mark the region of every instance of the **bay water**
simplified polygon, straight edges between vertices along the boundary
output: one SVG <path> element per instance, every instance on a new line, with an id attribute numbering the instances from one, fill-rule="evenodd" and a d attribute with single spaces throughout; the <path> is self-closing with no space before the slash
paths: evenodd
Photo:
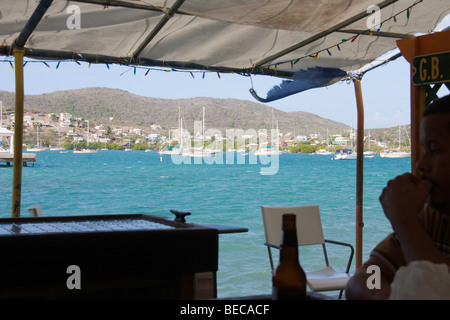
<path id="1" fill-rule="evenodd" d="M 160 156 L 156 151 L 100 151 L 90 154 L 76 154 L 72 152 L 46 151 L 38 152 L 34 166 L 24 167 L 22 174 L 21 216 L 30 216 L 25 207 L 37 204 L 42 206 L 44 216 L 64 216 L 110 214 L 154 214 L 173 217 L 169 210 L 190 211 L 187 222 L 219 224 L 249 228 L 247 233 L 223 234 L 219 236 L 219 269 L 217 275 L 218 297 L 230 297 L 248 295 L 269 294 L 271 290 L 271 272 L 265 240 L 261 211 L 261 205 L 276 206 L 286 206 L 319 204 L 325 238 L 355 244 L 356 180 L 356 160 L 331 160 L 332 156 L 284 153 L 280 155 L 276 174 L 270 175 L 261 174 L 261 169 L 268 165 L 252 161 L 193 164 L 175 164 L 170 155 Z M 363 260 L 367 259 L 372 248 L 392 230 L 382 211 L 378 198 L 389 179 L 411 170 L 411 158 L 392 159 L 382 158 L 376 155 L 372 158 L 364 158 L 363 237 Z M 0 168 L 0 218 L 11 218 L 13 167 L 2 164 Z M 306 271 L 323 266 L 323 257 L 318 247 L 300 249 L 300 262 Z M 340 271 L 345 271 L 349 249 L 329 244 L 327 248 L 331 263 Z M 274 252 L 274 263 L 278 264 L 278 254 Z"/>

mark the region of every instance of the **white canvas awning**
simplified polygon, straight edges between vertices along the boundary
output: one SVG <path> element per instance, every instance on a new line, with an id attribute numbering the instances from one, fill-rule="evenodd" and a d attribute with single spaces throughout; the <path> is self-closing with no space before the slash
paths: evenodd
<path id="1" fill-rule="evenodd" d="M 12 55 L 13 46 L 25 46 L 25 56 L 40 59 L 68 59 L 98 63 L 117 63 L 132 66 L 156 66 L 179 69 L 194 69 L 209 72 L 231 72 L 243 74 L 261 74 L 287 78 L 301 70 L 301 76 L 307 76 L 316 68 L 332 68 L 332 72 L 322 81 L 311 86 L 320 86 L 341 79 L 343 74 L 360 69 L 396 47 L 396 40 L 416 34 L 431 32 L 450 11 L 450 2 L 439 0 L 324 0 L 316 1 L 294 0 L 84 0 L 77 1 L 48 0 L 2 0 L 0 4 L 0 54 Z"/>

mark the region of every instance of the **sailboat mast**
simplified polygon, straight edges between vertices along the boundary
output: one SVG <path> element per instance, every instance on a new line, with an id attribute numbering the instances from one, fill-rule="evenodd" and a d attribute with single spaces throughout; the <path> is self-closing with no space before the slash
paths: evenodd
<path id="1" fill-rule="evenodd" d="M 329 151 L 329 130 L 327 126 L 327 151 Z"/>
<path id="2" fill-rule="evenodd" d="M 276 120 L 276 141 L 275 139 L 276 143 L 276 151 L 279 151 L 279 135 L 278 120 Z"/>
<path id="3" fill-rule="evenodd" d="M 203 111 L 202 126 L 202 134 L 203 148 L 204 146 L 204 140 L 205 124 L 205 107 L 203 107 Z"/>
<path id="4" fill-rule="evenodd" d="M 182 121 L 181 112 L 181 108 L 179 108 L 179 122 L 180 138 L 180 150 L 183 150 L 183 145 L 182 128 Z"/>

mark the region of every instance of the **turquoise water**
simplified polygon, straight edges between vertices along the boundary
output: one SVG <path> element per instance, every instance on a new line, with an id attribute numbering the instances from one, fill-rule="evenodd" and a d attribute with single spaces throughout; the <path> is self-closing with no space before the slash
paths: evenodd
<path id="1" fill-rule="evenodd" d="M 331 156 L 299 154 L 282 154 L 279 158 L 278 172 L 274 175 L 261 175 L 261 169 L 269 166 L 248 161 L 244 163 L 225 164 L 174 164 L 169 156 L 160 157 L 157 152 L 126 151 L 102 151 L 92 154 L 59 153 L 59 151 L 45 151 L 37 153 L 35 165 L 23 168 L 22 202 L 22 216 L 29 216 L 26 207 L 40 203 L 45 216 L 144 213 L 171 216 L 170 208 L 193 213 L 187 217 L 188 222 L 221 224 L 247 227 L 248 233 L 220 235 L 219 246 L 218 297 L 225 297 L 269 293 L 271 289 L 270 267 L 264 237 L 260 205 L 277 205 L 281 206 L 319 204 L 325 237 L 355 244 L 355 219 L 356 161 L 331 161 Z M 389 159 L 376 157 L 364 159 L 364 199 L 363 210 L 365 227 L 363 233 L 363 258 L 367 258 L 370 251 L 391 229 L 381 209 L 378 198 L 387 181 L 397 175 L 410 170 L 410 158 Z M 0 200 L 0 217 L 11 217 L 13 167 L 0 165 L 0 182 L 2 193 Z M 331 261 L 340 271 L 345 269 L 348 250 L 331 245 L 327 248 Z M 322 255 L 312 254 L 313 250 L 302 249 L 300 253 L 301 263 L 306 270 L 319 266 Z M 279 260 L 275 254 L 275 264 Z"/>

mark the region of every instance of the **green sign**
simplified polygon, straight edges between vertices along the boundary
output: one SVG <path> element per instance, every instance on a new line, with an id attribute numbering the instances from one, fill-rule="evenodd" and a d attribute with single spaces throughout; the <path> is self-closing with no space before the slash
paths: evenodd
<path id="1" fill-rule="evenodd" d="M 412 68 L 412 81 L 414 85 L 420 85 L 446 82 L 450 81 L 450 52 L 444 52 L 442 53 L 438 53 L 427 55 L 422 56 L 418 56 L 413 59 Z"/>

